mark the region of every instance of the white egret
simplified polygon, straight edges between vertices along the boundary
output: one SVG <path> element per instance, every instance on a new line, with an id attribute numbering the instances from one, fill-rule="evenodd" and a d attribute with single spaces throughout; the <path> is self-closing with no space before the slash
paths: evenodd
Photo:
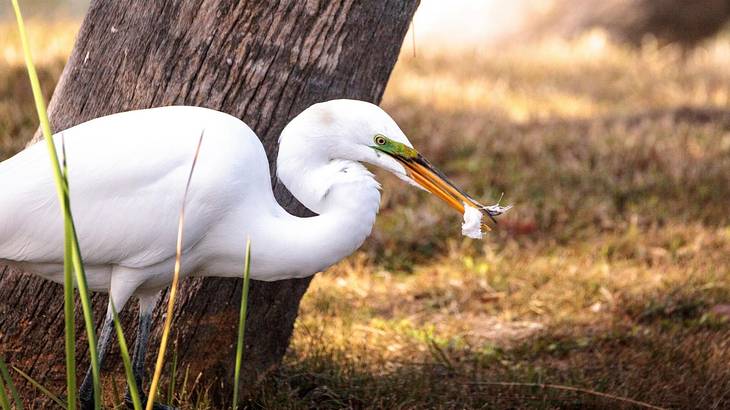
<path id="1" fill-rule="evenodd" d="M 127 112 L 98 118 L 63 131 L 73 212 L 90 289 L 108 293 L 120 312 L 130 297 L 137 296 L 140 307 L 138 334 L 133 360 L 137 381 L 141 385 L 150 317 L 158 292 L 171 283 L 174 263 L 178 213 L 193 154 L 202 131 L 205 135 L 186 203 L 185 243 L 181 276 L 240 277 L 243 259 L 242 244 L 247 236 L 253 242 L 251 278 L 266 281 L 312 276 L 354 252 L 371 232 L 380 204 L 380 185 L 362 163 L 382 167 L 405 181 L 428 190 L 462 213 L 476 208 L 491 218 L 507 209 L 497 206 L 485 207 L 455 187 L 444 175 L 431 166 L 414 148 L 392 118 L 376 105 L 356 100 L 335 100 L 313 105 L 291 121 L 281 133 L 276 174 L 295 197 L 318 216 L 300 218 L 287 213 L 275 200 L 270 182 L 269 166 L 262 144 L 246 124 L 231 115 L 200 107 L 174 106 Z M 36 144 L 0 164 L 0 261 L 63 284 L 63 225 L 46 147 Z M 112 316 L 109 308 L 99 340 L 99 354 L 102 361 L 112 333 Z M 88 372 L 79 394 L 85 406 L 93 402 Z M 54 139 L 60 152 L 60 138 Z"/>

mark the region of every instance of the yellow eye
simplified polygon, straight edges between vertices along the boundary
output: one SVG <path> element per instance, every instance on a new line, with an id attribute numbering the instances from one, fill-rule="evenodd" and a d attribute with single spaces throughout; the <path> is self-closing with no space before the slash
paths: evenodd
<path id="1" fill-rule="evenodd" d="M 382 145 L 386 144 L 386 140 L 384 136 L 380 135 L 376 135 L 374 139 L 374 140 L 377 145 Z"/>

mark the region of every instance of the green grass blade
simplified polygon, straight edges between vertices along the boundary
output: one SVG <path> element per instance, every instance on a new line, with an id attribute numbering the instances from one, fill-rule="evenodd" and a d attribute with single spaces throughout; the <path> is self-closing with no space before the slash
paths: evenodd
<path id="1" fill-rule="evenodd" d="M 72 246 L 68 240 L 73 237 L 70 224 L 64 223 L 65 240 L 64 247 L 64 312 L 65 334 L 66 377 L 67 383 L 67 408 L 70 410 L 76 410 L 76 371 L 75 348 L 75 316 L 73 270 L 71 254 L 72 250 Z M 65 149 L 65 144 L 62 135 L 62 172 L 64 180 L 67 180 L 67 167 Z"/>
<path id="2" fill-rule="evenodd" d="M 95 409 L 101 410 L 101 402 L 100 365 L 98 360 L 97 343 L 96 334 L 94 324 L 93 313 L 85 271 L 80 253 L 79 242 L 76 231 L 71 212 L 70 199 L 70 189 L 66 175 L 65 146 L 62 142 L 63 162 L 63 181 L 65 188 L 65 193 L 64 198 L 65 204 L 64 208 L 66 213 L 64 220 L 65 232 L 67 235 L 65 239 L 65 255 L 70 255 L 70 264 L 72 265 L 81 300 L 85 328 L 89 345 L 89 350 L 92 375 Z M 65 259 L 64 266 L 69 262 Z"/>
<path id="3" fill-rule="evenodd" d="M 249 237 L 246 244 L 246 248 L 241 301 L 239 316 L 239 322 L 234 375 L 233 408 L 235 410 L 238 408 L 240 373 L 241 366 L 243 361 L 244 345 L 245 325 L 247 313 L 247 305 L 249 289 L 250 277 L 251 249 L 251 242 Z"/>
<path id="4" fill-rule="evenodd" d="M 67 387 L 67 406 L 69 410 L 76 410 L 76 371 L 75 348 L 75 332 L 74 299 L 73 271 L 70 259 L 66 259 L 70 253 L 71 247 L 66 246 L 67 251 L 64 262 L 64 306 L 65 340 L 66 371 Z"/>
<path id="5" fill-rule="evenodd" d="M 15 14 L 27 69 L 42 132 L 47 146 L 57 192 L 64 220 L 65 244 L 66 249 L 71 248 L 72 262 L 76 278 L 76 282 L 80 292 L 86 330 L 88 338 L 90 359 L 92 370 L 95 409 L 101 409 L 101 401 L 100 376 L 98 358 L 96 347 L 96 336 L 91 305 L 78 243 L 70 207 L 68 182 L 62 173 L 55 147 L 46 107 L 42 94 L 36 70 L 32 58 L 28 38 L 20 9 L 17 0 L 11 0 Z"/>
<path id="6" fill-rule="evenodd" d="M 2 377 L 0 377 L 0 407 L 1 405 L 3 410 L 10 410 L 10 406 L 9 399 L 7 395 L 5 384 Z M 1 361 L 3 367 L 5 367 L 4 361 L 1 357 L 0 359 L 0 363 Z"/>
<path id="7" fill-rule="evenodd" d="M 10 410 L 10 405 L 6 390 L 5 385 L 2 381 L 2 379 L 0 379 L 0 408 L 1 406 L 3 410 Z"/>
<path id="8" fill-rule="evenodd" d="M 0 373 L 12 395 L 16 410 L 23 410 L 24 408 L 23 403 L 21 399 L 13 381 L 9 373 L 4 359 L 0 357 Z"/>
<path id="9" fill-rule="evenodd" d="M 114 323 L 119 343 L 120 349 L 125 371 L 125 374 L 129 388 L 130 394 L 133 404 L 134 410 L 142 410 L 142 405 L 134 375 L 127 345 L 122 328 L 120 324 L 117 312 L 113 302 L 110 297 L 110 301 L 114 318 Z"/>
<path id="10" fill-rule="evenodd" d="M 82 306 L 82 310 L 89 347 L 89 351 L 92 374 L 94 396 L 95 410 L 101 410 L 101 398 L 100 367 L 98 358 L 96 333 L 94 325 L 93 312 L 85 272 L 79 250 L 77 234 L 71 218 L 70 207 L 67 208 L 68 216 L 66 220 L 66 224 L 72 233 L 72 261 L 74 268 L 76 283 L 78 287 Z"/>
<path id="11" fill-rule="evenodd" d="M 25 373 L 17 367 L 12 368 L 17 372 L 24 378 L 45 395 L 57 404 L 62 408 L 66 409 L 65 403 L 57 396 L 44 387 L 37 381 Z"/>

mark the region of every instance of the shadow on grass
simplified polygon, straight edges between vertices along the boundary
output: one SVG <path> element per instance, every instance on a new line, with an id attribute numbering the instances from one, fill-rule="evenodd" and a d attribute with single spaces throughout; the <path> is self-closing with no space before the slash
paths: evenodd
<path id="1" fill-rule="evenodd" d="M 456 348 L 429 346 L 424 362 L 378 363 L 368 355 L 377 356 L 377 352 L 350 352 L 347 344 L 334 349 L 321 339 L 313 337 L 305 353 L 291 351 L 283 367 L 263 382 L 259 390 L 248 396 L 247 406 L 258 408 L 597 408 L 638 408 L 642 407 L 620 399 L 622 397 L 668 408 L 727 408 L 730 404 L 730 351 L 727 347 L 730 339 L 730 321 L 707 313 L 710 305 L 726 295 L 695 296 L 676 293 L 654 299 L 646 295 L 624 301 L 626 308 L 616 309 L 611 324 L 586 326 L 556 325 L 510 348 L 491 346 Z M 558 386 L 589 390 L 597 393 L 564 390 Z"/>

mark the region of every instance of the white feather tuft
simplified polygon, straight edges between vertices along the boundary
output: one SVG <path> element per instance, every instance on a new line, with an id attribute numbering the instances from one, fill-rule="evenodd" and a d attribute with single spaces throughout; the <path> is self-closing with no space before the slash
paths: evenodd
<path id="1" fill-rule="evenodd" d="M 482 239 L 483 235 L 481 230 L 481 226 L 482 214 L 478 209 L 468 205 L 465 202 L 464 206 L 465 208 L 463 217 L 462 232 L 463 235 L 474 239 Z"/>

